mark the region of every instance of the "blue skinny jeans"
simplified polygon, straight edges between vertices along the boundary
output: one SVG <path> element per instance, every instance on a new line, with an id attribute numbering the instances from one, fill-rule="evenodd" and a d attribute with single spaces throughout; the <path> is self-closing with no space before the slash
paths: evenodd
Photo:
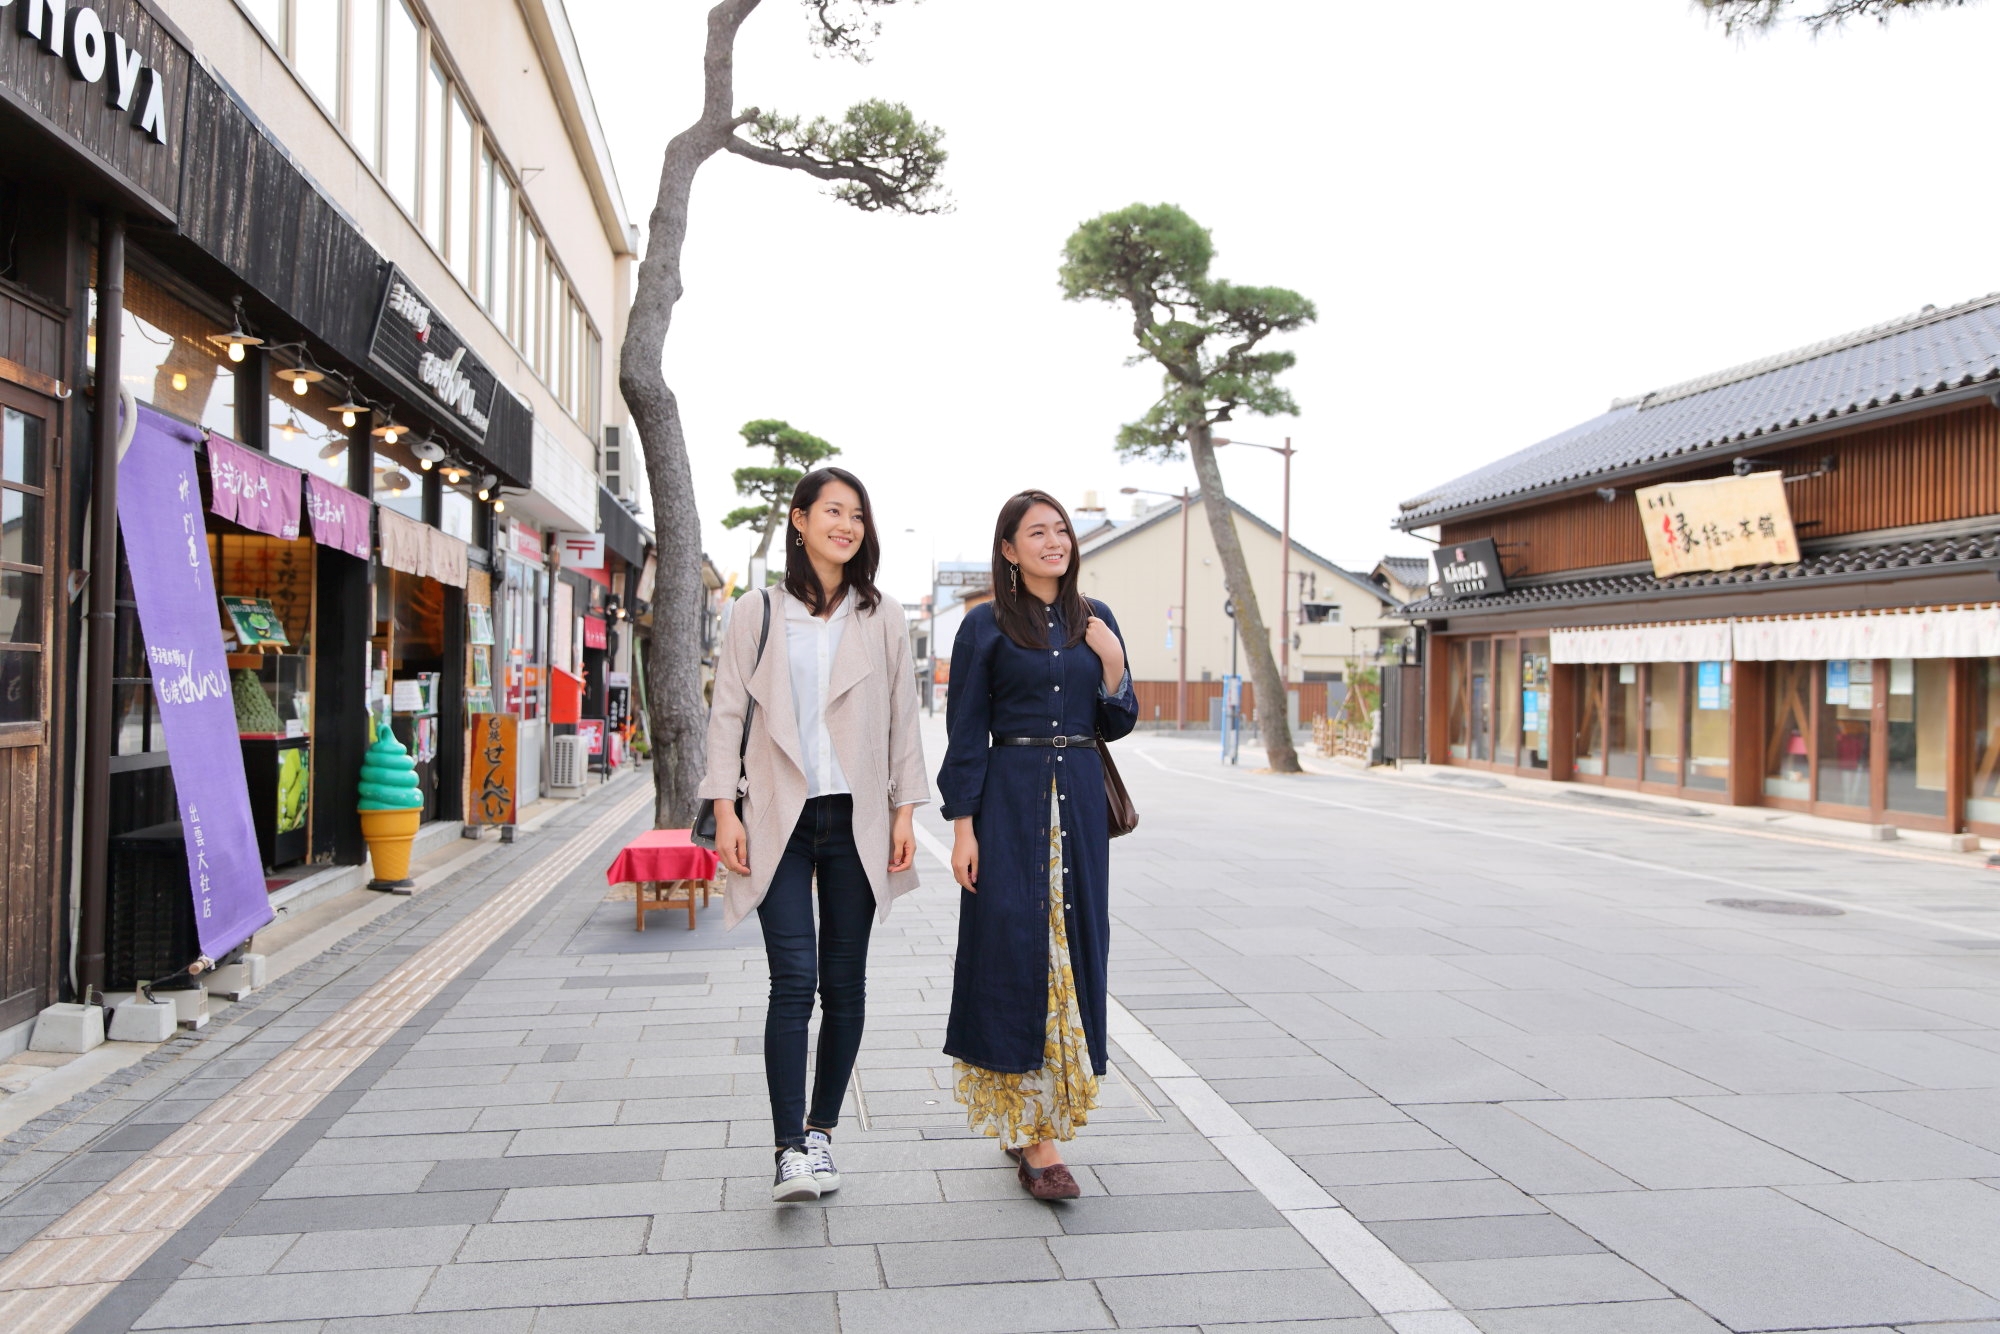
<path id="1" fill-rule="evenodd" d="M 808 799 L 758 911 L 769 965 L 770 993 L 764 1033 L 764 1059 L 777 1147 L 804 1146 L 807 1127 L 831 1131 L 837 1126 L 841 1102 L 854 1067 L 865 1024 L 866 957 L 875 908 L 873 892 L 852 835 L 852 796 L 841 794 Z M 806 1095 L 807 1034 L 816 990 L 822 1011 L 817 1062 L 809 1116 Z M 817 933 L 813 889 L 815 872 L 818 884 Z"/>

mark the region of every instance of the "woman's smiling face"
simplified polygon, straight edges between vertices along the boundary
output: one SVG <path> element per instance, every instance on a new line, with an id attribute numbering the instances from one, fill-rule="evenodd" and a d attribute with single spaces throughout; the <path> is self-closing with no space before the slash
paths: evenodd
<path id="1" fill-rule="evenodd" d="M 792 510 L 791 519 L 795 530 L 802 538 L 807 552 L 815 558 L 837 565 L 845 565 L 860 549 L 865 530 L 865 518 L 859 497 L 853 488 L 837 480 L 830 480 L 820 490 L 807 510 Z"/>
<path id="2" fill-rule="evenodd" d="M 1011 541 L 1002 543 L 1002 554 L 1010 562 L 1019 566 L 1023 574 L 1058 579 L 1068 570 L 1074 548 L 1072 537 L 1059 512 L 1052 505 L 1037 503 L 1025 511 Z"/>

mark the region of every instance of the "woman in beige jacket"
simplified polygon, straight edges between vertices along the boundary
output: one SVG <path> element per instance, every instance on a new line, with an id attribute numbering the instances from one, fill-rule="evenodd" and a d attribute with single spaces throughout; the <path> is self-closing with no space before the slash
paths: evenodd
<path id="1" fill-rule="evenodd" d="M 918 729 L 915 679 L 903 609 L 873 586 L 880 550 L 864 486 L 843 468 L 820 468 L 800 479 L 793 496 L 783 586 L 745 594 L 734 607 L 718 657 L 701 798 L 714 801 L 717 852 L 732 873 L 724 909 L 730 928 L 755 908 L 763 931 L 771 978 L 763 1052 L 778 1154 L 772 1196 L 778 1202 L 811 1200 L 840 1186 L 829 1144 L 861 1041 L 865 1016 L 865 966 L 871 923 L 886 915 L 894 898 L 915 888 L 913 807 L 929 798 Z M 806 1097 L 807 1031 L 816 988 L 823 1011 L 810 1109 Z"/>

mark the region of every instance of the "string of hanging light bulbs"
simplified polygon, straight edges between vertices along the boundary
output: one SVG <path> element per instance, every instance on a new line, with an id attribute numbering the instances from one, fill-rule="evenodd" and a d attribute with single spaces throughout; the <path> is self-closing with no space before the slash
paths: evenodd
<path id="1" fill-rule="evenodd" d="M 312 384 L 335 379 L 343 386 L 338 403 L 330 410 L 339 413 L 343 428 L 354 429 L 363 413 L 375 417 L 378 423 L 367 434 L 389 449 L 412 432 L 394 420 L 394 406 L 362 395 L 353 377 L 321 367 L 303 341 L 271 344 L 247 331 L 241 295 L 233 298 L 233 320 L 229 331 L 210 335 L 208 341 L 223 347 L 230 362 L 242 363 L 248 347 L 264 347 L 267 353 L 286 353 L 296 358 L 300 365 L 280 367 L 273 373 L 290 385 L 294 396 L 304 397 Z M 455 487 L 478 473 L 477 500 L 491 504 L 494 514 L 505 513 L 506 503 L 496 473 L 480 471 L 428 433 L 408 446 L 423 472 L 436 470 L 445 483 Z M 399 496 L 415 482 L 398 466 L 391 466 L 382 479 L 386 490 Z M 349 440 L 335 436 L 318 453 L 323 460 L 335 459 L 348 448 Z M 297 430 L 295 409 L 284 426 L 288 438 Z"/>

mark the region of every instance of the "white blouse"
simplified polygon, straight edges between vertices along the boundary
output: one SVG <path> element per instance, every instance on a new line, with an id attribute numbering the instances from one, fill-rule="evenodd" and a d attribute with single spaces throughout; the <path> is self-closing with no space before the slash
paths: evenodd
<path id="1" fill-rule="evenodd" d="M 844 630 L 851 617 L 853 596 L 850 590 L 827 619 L 816 617 L 804 602 L 789 593 L 784 593 L 785 632 L 792 696 L 806 774 L 808 798 L 852 792 L 835 752 L 825 721 L 832 668 Z"/>

